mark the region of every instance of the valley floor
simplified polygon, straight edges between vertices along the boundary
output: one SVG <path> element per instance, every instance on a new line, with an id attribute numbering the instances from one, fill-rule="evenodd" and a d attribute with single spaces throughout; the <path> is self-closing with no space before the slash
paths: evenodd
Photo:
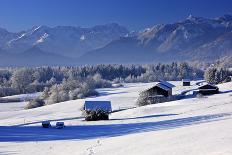
<path id="1" fill-rule="evenodd" d="M 25 103 L 2 104 L 0 112 L 0 154 L 9 154 L 36 155 L 47 154 L 52 155 L 75 154 L 79 155 L 108 154 L 113 155 L 122 154 L 169 155 L 232 155 L 232 150 L 231 146 L 232 142 L 232 82 L 219 85 L 220 94 L 199 98 L 195 98 L 190 95 L 185 99 L 164 103 L 135 108 L 136 99 L 140 91 L 152 86 L 155 83 L 146 83 L 126 84 L 121 88 L 108 88 L 98 90 L 101 95 L 95 98 L 89 98 L 86 100 L 109 100 L 112 102 L 113 110 L 128 108 L 130 109 L 112 113 L 109 121 L 85 122 L 83 118 L 80 110 L 85 100 L 74 100 L 38 108 L 28 110 L 24 110 Z M 47 129 L 41 128 L 41 120 L 52 120 L 52 126 L 57 121 L 64 121 L 67 127 L 60 130 L 53 128 Z M 196 88 L 198 86 L 182 87 L 180 82 L 173 82 L 177 87 L 174 88 L 174 93 L 180 93 L 185 90 Z"/>

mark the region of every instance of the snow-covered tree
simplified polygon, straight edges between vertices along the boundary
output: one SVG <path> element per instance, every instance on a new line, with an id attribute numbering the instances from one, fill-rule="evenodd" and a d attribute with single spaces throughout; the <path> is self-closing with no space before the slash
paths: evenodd
<path id="1" fill-rule="evenodd" d="M 32 75 L 32 71 L 30 69 L 26 68 L 22 68 L 14 71 L 12 76 L 11 79 L 12 87 L 14 88 L 21 93 L 26 93 L 26 90 L 30 84 L 31 84 L 33 80 Z"/>
<path id="2" fill-rule="evenodd" d="M 137 98 L 136 104 L 139 106 L 143 106 L 151 104 L 149 100 L 149 94 L 145 92 L 141 92 L 139 95 L 138 100 Z"/>

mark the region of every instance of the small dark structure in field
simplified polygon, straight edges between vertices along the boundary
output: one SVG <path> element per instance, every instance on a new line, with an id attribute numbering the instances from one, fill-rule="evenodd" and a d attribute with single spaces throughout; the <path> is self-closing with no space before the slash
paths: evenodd
<path id="1" fill-rule="evenodd" d="M 51 126 L 50 121 L 43 121 L 42 123 L 42 127 L 45 128 L 50 128 Z"/>
<path id="2" fill-rule="evenodd" d="M 109 119 L 109 115 L 112 111 L 111 102 L 109 101 L 85 101 L 84 108 L 85 120 L 88 121 L 106 120 L 108 120 Z"/>
<path id="3" fill-rule="evenodd" d="M 183 82 L 183 86 L 190 86 L 191 84 L 191 80 L 189 79 L 183 79 L 182 82 Z"/>
<path id="4" fill-rule="evenodd" d="M 216 86 L 210 84 L 206 84 L 204 85 L 199 87 L 198 89 L 200 90 L 197 92 L 203 95 L 205 95 L 218 94 L 219 92 L 219 88 Z"/>
<path id="5" fill-rule="evenodd" d="M 57 122 L 56 125 L 56 129 L 61 129 L 65 127 L 64 122 Z"/>
<path id="6" fill-rule="evenodd" d="M 172 95 L 172 89 L 160 83 L 159 83 L 154 86 L 144 91 L 144 92 L 148 93 L 149 97 L 160 96 L 162 96 L 167 97 Z"/>
<path id="7" fill-rule="evenodd" d="M 161 81 L 154 86 L 140 93 L 140 96 L 138 102 L 142 102 L 138 104 L 140 105 L 147 104 L 152 104 L 164 102 L 171 100 L 172 94 L 172 88 L 175 87 L 175 86 L 170 83 L 169 83 L 165 81 Z"/>
<path id="8" fill-rule="evenodd" d="M 160 96 L 169 97 L 167 96 L 172 96 L 172 88 L 175 87 L 175 86 L 170 83 L 169 83 L 165 81 L 162 81 L 158 83 L 154 86 L 144 91 L 142 91 L 148 93 L 149 97 Z"/>

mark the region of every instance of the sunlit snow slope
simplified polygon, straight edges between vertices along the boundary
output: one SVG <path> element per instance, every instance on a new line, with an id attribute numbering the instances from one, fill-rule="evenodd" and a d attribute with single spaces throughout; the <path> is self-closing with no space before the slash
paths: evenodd
<path id="1" fill-rule="evenodd" d="M 232 155 L 232 137 L 231 133 L 232 129 L 232 82 L 219 85 L 220 94 L 198 98 L 189 97 L 185 99 L 176 101 L 135 108 L 135 103 L 139 92 L 153 85 L 155 83 L 148 83 L 126 84 L 121 88 L 99 89 L 101 96 L 94 98 L 89 98 L 86 100 L 111 100 L 114 110 L 129 108 L 133 108 L 119 112 L 111 113 L 109 121 L 85 122 L 81 115 L 80 109 L 85 100 L 74 100 L 29 110 L 23 110 L 24 102 L 21 104 L 1 103 L 0 108 L 0 154 L 21 154 L 25 155 L 38 154 L 49 154 L 53 155 L 74 154 L 88 155 L 99 154 L 121 154 L 184 155 Z M 41 128 L 40 122 L 44 120 L 52 120 L 52 125 L 61 120 L 64 121 L 67 127 L 60 130 L 53 128 L 47 129 Z M 197 88 L 196 86 L 186 87 L 182 87 L 180 82 L 172 82 L 178 86 L 174 88 L 174 93 L 179 93 L 184 90 Z"/>

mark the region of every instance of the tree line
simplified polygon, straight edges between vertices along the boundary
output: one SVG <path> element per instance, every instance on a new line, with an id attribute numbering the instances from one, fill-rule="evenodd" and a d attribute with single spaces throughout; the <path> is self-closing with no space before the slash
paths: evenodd
<path id="1" fill-rule="evenodd" d="M 179 63 L 174 62 L 170 64 L 165 64 L 135 65 L 117 65 L 119 64 L 112 65 L 81 66 L 77 67 L 40 67 L 32 68 L 28 67 L 18 68 L 4 68 L 0 69 L 0 97 L 11 95 L 20 94 L 32 93 L 37 92 L 42 92 L 42 96 L 39 98 L 31 102 L 27 107 L 30 108 L 69 100 L 73 99 L 84 98 L 89 96 L 98 95 L 98 93 L 94 90 L 97 88 L 111 87 L 112 83 L 135 82 L 154 82 L 160 80 L 180 80 L 184 78 L 188 78 L 192 79 L 203 78 L 204 74 L 204 71 L 188 64 L 187 62 Z"/>
<path id="2" fill-rule="evenodd" d="M 76 81 L 75 85 L 86 82 L 89 83 L 91 77 L 96 80 L 97 79 L 101 79 L 117 83 L 118 82 L 150 82 L 157 81 L 161 79 L 166 80 L 180 80 L 183 78 L 189 78 L 193 79 L 203 77 L 204 73 L 202 70 L 195 68 L 187 63 L 174 63 L 169 64 L 135 65 L 102 65 L 92 66 L 70 67 L 48 67 L 26 68 L 14 68 L 0 69 L 0 96 L 4 96 L 9 95 L 26 93 L 41 92 L 46 88 L 50 88 L 55 85 L 63 84 L 71 79 Z"/>

